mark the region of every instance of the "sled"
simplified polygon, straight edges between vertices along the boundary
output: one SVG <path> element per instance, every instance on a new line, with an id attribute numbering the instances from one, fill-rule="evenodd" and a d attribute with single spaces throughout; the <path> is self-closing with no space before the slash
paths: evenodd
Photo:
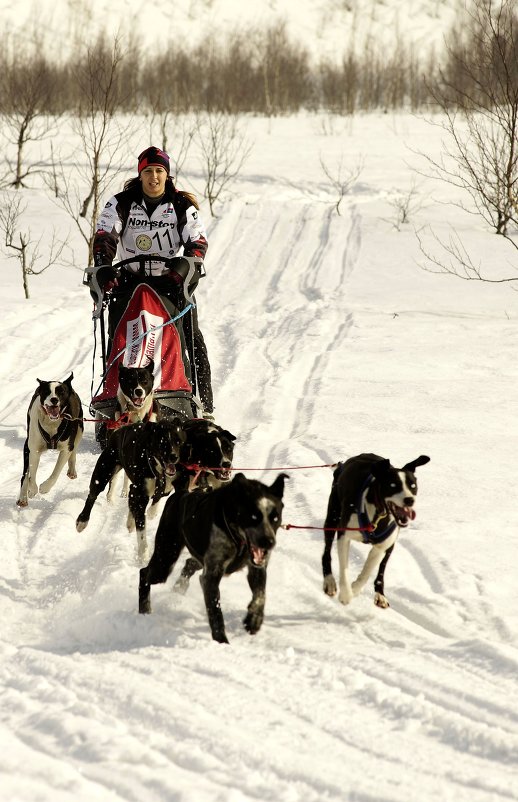
<path id="1" fill-rule="evenodd" d="M 115 263 L 111 266 L 89 267 L 84 271 L 83 284 L 89 287 L 94 304 L 94 374 L 97 348 L 97 326 L 99 322 L 102 371 L 100 384 L 92 394 L 90 411 L 96 422 L 96 439 L 103 448 L 116 411 L 118 381 L 118 367 L 120 362 L 127 367 L 144 367 L 152 360 L 154 364 L 154 395 L 162 417 L 191 418 L 198 415 L 201 404 L 196 394 L 196 371 L 193 351 L 191 314 L 194 304 L 192 294 L 200 277 L 205 275 L 203 260 L 195 257 L 179 257 L 172 259 L 154 256 L 138 256 Z M 106 293 L 101 287 L 102 271 L 116 271 L 117 285 Z M 151 276 L 151 261 L 165 262 L 170 269 L 166 276 Z M 138 266 L 138 273 L 134 269 L 135 262 Z M 176 274 L 177 282 L 170 274 Z"/>

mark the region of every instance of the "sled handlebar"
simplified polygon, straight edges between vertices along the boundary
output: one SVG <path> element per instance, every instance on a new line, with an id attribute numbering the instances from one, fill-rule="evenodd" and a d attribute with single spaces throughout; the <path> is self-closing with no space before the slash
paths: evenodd
<path id="1" fill-rule="evenodd" d="M 203 260 L 199 257 L 165 257 L 157 255 L 144 256 L 140 255 L 120 261 L 112 265 L 87 266 L 83 274 L 83 285 L 89 287 L 94 304 L 93 319 L 99 318 L 102 312 L 105 297 L 104 286 L 105 282 L 99 283 L 100 273 L 109 269 L 113 278 L 118 278 L 125 269 L 130 275 L 152 278 L 151 267 L 151 262 L 163 262 L 170 268 L 169 273 L 176 273 L 182 280 L 184 298 L 189 303 L 193 303 L 192 295 L 200 278 L 206 275 Z M 139 267 L 138 271 L 128 269 L 128 265 L 137 263 Z M 150 265 L 146 273 L 146 264 Z"/>

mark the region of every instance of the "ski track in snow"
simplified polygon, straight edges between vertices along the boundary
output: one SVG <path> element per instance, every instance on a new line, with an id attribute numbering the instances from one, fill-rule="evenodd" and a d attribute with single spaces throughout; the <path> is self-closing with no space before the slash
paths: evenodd
<path id="1" fill-rule="evenodd" d="M 321 593 L 321 533 L 280 532 L 269 571 L 266 624 L 253 640 L 240 627 L 249 594 L 245 576 L 230 577 L 221 590 L 231 648 L 211 643 L 197 579 L 183 598 L 171 592 L 172 581 L 153 589 L 154 615 L 140 618 L 136 612 L 138 574 L 134 556 L 134 536 L 125 532 L 126 500 L 116 499 L 111 508 L 101 496 L 84 533 L 77 535 L 74 524 L 98 453 L 88 423 L 78 461 L 79 479 L 71 483 L 63 473 L 55 490 L 19 511 L 14 505 L 21 471 L 26 409 L 37 377 L 51 378 L 58 365 L 73 370 L 88 415 L 92 340 L 83 289 L 68 295 L 66 305 L 81 323 L 70 336 L 70 316 L 34 305 L 30 337 L 10 338 L 3 367 L 10 391 L 0 397 L 0 420 L 5 476 L 0 510 L 7 553 L 0 594 L 7 611 L 2 653 L 4 775 L 10 800 L 152 800 L 168 802 L 326 802 L 401 802 L 417 798 L 479 802 L 515 800 L 517 792 L 518 714 L 515 697 L 518 662 L 511 631 L 481 581 L 473 578 L 469 601 L 462 595 L 468 581 L 452 560 L 418 545 L 419 531 L 402 533 L 388 583 L 392 607 L 384 612 L 373 607 L 371 586 L 348 609 Z M 235 466 L 263 469 L 252 476 L 271 482 L 273 468 L 327 463 L 344 456 L 348 432 L 336 431 L 338 443 L 318 438 L 319 425 L 333 409 L 328 377 L 340 377 L 343 349 L 354 351 L 351 334 L 368 335 L 349 290 L 363 246 L 363 220 L 354 202 L 338 216 L 331 209 L 302 201 L 277 209 L 271 201 L 233 204 L 226 215 L 213 223 L 209 238 L 215 266 L 199 292 L 202 327 L 207 332 L 215 377 L 217 418 L 238 436 Z M 287 486 L 285 520 L 321 526 L 331 480 L 330 470 L 292 470 Z M 8 779 L 20 754 L 28 766 L 21 790 Z M 365 556 L 364 546 L 352 547 L 353 571 Z M 42 481 L 53 458 L 46 454 L 39 469 Z M 3 336 L 15 325 L 12 314 L 1 323 Z M 157 525 L 149 522 L 150 544 Z M 427 761 L 433 743 L 434 762 Z"/>

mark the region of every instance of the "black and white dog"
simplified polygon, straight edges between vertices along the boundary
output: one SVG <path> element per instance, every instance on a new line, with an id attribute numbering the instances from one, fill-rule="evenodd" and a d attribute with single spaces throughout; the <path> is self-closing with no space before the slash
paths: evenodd
<path id="1" fill-rule="evenodd" d="M 119 384 L 117 394 L 117 399 L 114 418 L 117 422 L 122 418 L 126 424 L 133 424 L 148 420 L 154 423 L 157 419 L 158 407 L 153 397 L 154 375 L 154 362 L 150 361 L 146 367 L 126 367 L 120 362 L 118 366 Z"/>
<path id="2" fill-rule="evenodd" d="M 68 462 L 67 476 L 71 479 L 76 479 L 76 453 L 83 434 L 84 427 L 82 405 L 79 397 L 72 387 L 73 372 L 64 382 L 40 380 L 30 402 L 27 414 L 27 437 L 23 447 L 24 462 L 20 493 L 16 504 L 21 507 L 28 506 L 28 498 L 34 497 L 38 492 L 45 494 L 54 486 L 64 466 Z M 57 450 L 58 454 L 55 466 L 50 476 L 38 487 L 36 480 L 37 471 L 42 453 L 50 449 Z"/>
<path id="3" fill-rule="evenodd" d="M 253 594 L 243 624 L 250 634 L 256 634 L 263 625 L 267 569 L 270 553 L 276 542 L 276 533 L 281 521 L 285 475 L 281 473 L 270 487 L 258 481 L 248 479 L 239 472 L 231 482 L 211 492 L 196 490 L 191 493 L 181 491 L 167 499 L 156 535 L 154 552 L 149 565 L 140 571 L 139 597 L 139 613 L 151 613 L 150 594 L 151 585 L 166 582 L 185 545 L 197 563 L 203 566 L 201 581 L 209 623 L 213 639 L 222 643 L 228 643 L 220 601 L 219 585 L 223 577 L 248 565 L 248 582 Z"/>
<path id="4" fill-rule="evenodd" d="M 114 416 L 115 424 L 113 428 L 147 421 L 156 422 L 159 417 L 159 410 L 153 394 L 154 382 L 154 362 L 150 361 L 146 367 L 125 367 L 121 361 L 118 366 L 119 385 L 117 392 L 117 398 Z M 107 497 L 109 501 L 113 500 L 116 484 L 115 476 L 110 485 Z M 122 496 L 127 497 L 129 490 L 129 477 L 125 472 Z M 108 423 L 108 431 L 112 428 Z"/>
<path id="5" fill-rule="evenodd" d="M 188 490 L 199 489 L 215 489 L 230 481 L 233 456 L 236 437 L 230 432 L 217 424 L 208 420 L 195 418 L 183 421 L 183 428 L 186 438 L 181 450 L 175 485 L 176 489 Z"/>
<path id="6" fill-rule="evenodd" d="M 376 605 L 385 608 L 390 606 L 384 594 L 384 572 L 401 527 L 406 527 L 415 517 L 414 505 L 417 492 L 416 468 L 430 462 L 430 457 L 422 455 L 400 469 L 393 467 L 389 460 L 374 454 L 365 453 L 350 458 L 335 469 L 325 523 L 325 547 L 322 560 L 325 593 L 331 596 L 335 595 L 337 589 L 331 566 L 331 551 L 335 533 L 338 532 L 339 581 L 339 601 L 347 605 L 363 588 L 371 575 L 378 570 L 374 585 Z M 356 580 L 351 583 L 348 572 L 348 565 L 350 544 L 353 540 L 362 542 L 371 546 L 363 567 Z"/>
<path id="7" fill-rule="evenodd" d="M 129 508 L 127 527 L 130 532 L 136 528 L 138 557 L 142 564 L 147 560 L 146 517 L 146 508 L 151 497 L 153 509 L 161 498 L 171 492 L 181 448 L 185 436 L 179 419 L 128 425 L 114 431 L 110 437 L 106 447 L 99 456 L 90 481 L 89 493 L 84 506 L 76 521 L 76 529 L 80 532 L 86 528 L 93 507 L 99 494 L 104 490 L 117 472 L 123 469 L 131 480 L 128 502 Z"/>

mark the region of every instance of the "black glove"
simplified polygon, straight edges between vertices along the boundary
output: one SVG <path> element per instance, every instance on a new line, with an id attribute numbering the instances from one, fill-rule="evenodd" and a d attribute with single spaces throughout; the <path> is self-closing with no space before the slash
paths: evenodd
<path id="1" fill-rule="evenodd" d="M 93 257 L 94 261 L 94 266 L 99 267 L 106 265 L 111 265 L 113 261 L 104 254 L 100 252 L 96 252 Z"/>
<path id="2" fill-rule="evenodd" d="M 97 271 L 97 280 L 100 287 L 104 292 L 108 292 L 118 285 L 116 268 L 109 264 L 102 264 Z"/>

